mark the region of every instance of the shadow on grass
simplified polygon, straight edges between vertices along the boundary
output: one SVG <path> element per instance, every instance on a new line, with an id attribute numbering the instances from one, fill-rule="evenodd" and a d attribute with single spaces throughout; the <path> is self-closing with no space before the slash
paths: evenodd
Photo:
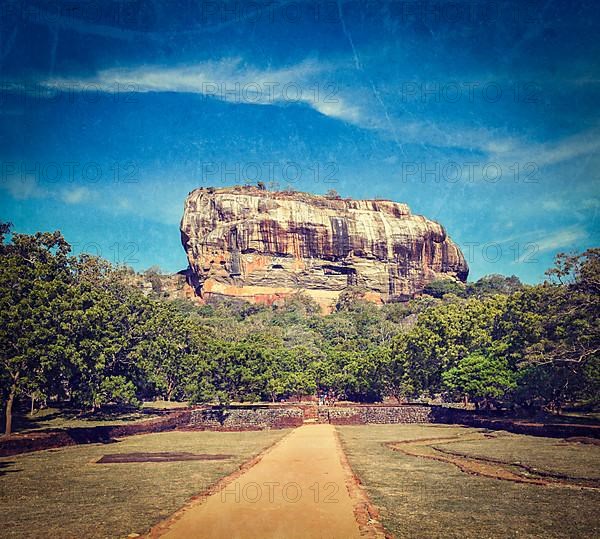
<path id="1" fill-rule="evenodd" d="M 111 436 L 112 427 L 106 426 L 107 427 L 99 426 L 94 427 L 66 429 L 66 431 L 71 438 L 78 444 L 100 443 L 105 444 L 110 444 L 119 443 L 119 440 Z"/>
<path id="2" fill-rule="evenodd" d="M 8 470 L 7 468 L 16 463 L 13 461 L 1 461 L 0 464 L 0 477 L 8 473 L 16 473 L 21 471 L 20 469 L 16 469 Z"/>
<path id="3" fill-rule="evenodd" d="M 15 434 L 22 431 L 44 428 L 46 423 L 60 418 L 69 419 L 70 417 L 63 410 L 57 409 L 49 409 L 47 410 L 41 410 L 36 414 L 32 416 L 27 413 L 18 411 L 13 415 L 12 430 Z M 3 431 L 5 426 L 4 416 L 0 422 L 0 427 Z"/>
<path id="4" fill-rule="evenodd" d="M 93 412 L 71 407 L 67 405 L 55 405 L 55 407 L 38 410 L 34 415 L 30 415 L 28 410 L 22 409 L 17 409 L 13 417 L 13 425 L 12 432 L 17 433 L 31 431 L 53 431 L 59 429 L 67 430 L 75 427 L 65 425 L 70 421 L 74 420 L 80 423 L 78 426 L 86 428 L 85 422 L 108 422 L 121 421 L 126 422 L 139 420 L 149 416 L 161 416 L 167 414 L 169 410 L 146 408 L 137 408 L 129 406 L 107 406 Z M 0 418 L 0 429 L 4 431 L 4 414 Z"/>

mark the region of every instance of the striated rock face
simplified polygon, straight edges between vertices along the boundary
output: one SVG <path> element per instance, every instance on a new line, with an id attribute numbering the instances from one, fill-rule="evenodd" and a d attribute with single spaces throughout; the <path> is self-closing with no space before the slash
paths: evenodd
<path id="1" fill-rule="evenodd" d="M 196 189 L 187 196 L 181 226 L 181 238 L 189 260 L 188 281 L 200 297 L 223 296 L 239 297 L 250 301 L 269 304 L 287 295 L 302 291 L 313 297 L 326 311 L 345 288 L 354 284 L 368 289 L 367 299 L 380 303 L 408 299 L 419 293 L 428 282 L 444 276 L 465 281 L 468 274 L 468 267 L 461 251 L 450 239 L 441 225 L 422 216 L 412 214 L 407 205 L 385 200 L 365 200 L 331 199 L 305 193 L 269 192 L 253 187 L 235 187 L 219 189 Z"/>

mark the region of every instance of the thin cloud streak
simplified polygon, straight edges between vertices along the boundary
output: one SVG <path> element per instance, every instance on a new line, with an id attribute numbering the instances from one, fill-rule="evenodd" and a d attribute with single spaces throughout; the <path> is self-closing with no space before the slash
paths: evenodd
<path id="1" fill-rule="evenodd" d="M 595 127 L 556 141 L 539 142 L 508 136 L 487 126 L 472 128 L 432 121 L 408 120 L 396 116 L 383 105 L 373 83 L 373 88 L 361 88 L 347 84 L 342 88 L 338 81 L 347 79 L 348 62 L 329 63 L 308 59 L 293 65 L 275 69 L 263 69 L 251 66 L 239 58 L 224 58 L 219 60 L 174 67 L 157 65 L 101 70 L 93 77 L 58 77 L 42 80 L 37 84 L 48 91 L 48 96 L 62 89 L 75 87 L 83 90 L 113 92 L 118 88 L 126 92 L 168 92 L 197 94 L 231 103 L 266 106 L 304 105 L 324 116 L 342 121 L 360 128 L 374 131 L 395 141 L 404 157 L 405 144 L 466 151 L 492 162 L 509 166 L 515 163 L 535 163 L 536 167 L 552 166 L 573 159 L 600 153 L 600 127 Z M 13 84 L 12 91 L 27 91 L 23 85 Z M 354 65 L 357 59 L 354 51 Z M 384 109 L 383 117 L 380 108 Z"/>
<path id="2" fill-rule="evenodd" d="M 589 237 L 586 231 L 580 227 L 570 227 L 554 232 L 547 237 L 535 242 L 540 252 L 554 251 L 559 249 L 566 248 L 569 250 L 573 250 L 577 247 L 577 243 Z"/>
<path id="3" fill-rule="evenodd" d="M 352 104 L 340 96 L 338 85 L 326 78 L 331 68 L 328 64 L 307 60 L 295 65 L 278 69 L 260 69 L 248 66 L 239 58 L 227 58 L 217 61 L 208 61 L 188 66 L 169 67 L 165 66 L 144 66 L 132 68 L 103 70 L 89 78 L 67 77 L 47 79 L 39 83 L 44 87 L 54 91 L 73 87 L 110 92 L 118 88 L 126 92 L 169 92 L 198 94 L 228 102 L 255 105 L 305 104 L 321 114 L 357 125 L 363 125 L 363 115 L 358 105 Z"/>

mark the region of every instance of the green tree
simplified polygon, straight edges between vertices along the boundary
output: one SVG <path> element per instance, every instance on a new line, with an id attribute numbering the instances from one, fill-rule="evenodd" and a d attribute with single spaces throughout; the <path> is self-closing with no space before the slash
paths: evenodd
<path id="1" fill-rule="evenodd" d="M 131 358 L 137 361 L 142 367 L 149 383 L 154 386 L 154 390 L 162 395 L 168 402 L 174 398 L 183 399 L 185 395 L 185 388 L 192 369 L 193 356 L 201 344 L 201 340 L 189 317 L 182 315 L 173 304 L 162 302 L 153 302 L 151 306 L 151 316 L 147 318 L 139 328 L 140 339 L 135 343 L 131 353 Z"/>
<path id="2" fill-rule="evenodd" d="M 143 274 L 146 279 L 150 282 L 152 289 L 152 293 L 159 295 L 162 293 L 163 289 L 162 278 L 161 279 L 162 273 L 160 268 L 158 265 L 154 265 L 149 268 L 145 270 Z"/>
<path id="3" fill-rule="evenodd" d="M 509 369 L 507 362 L 496 358 L 479 353 L 473 353 L 460 360 L 457 365 L 442 374 L 443 382 L 446 389 L 455 396 L 462 396 L 469 397 L 478 407 L 482 404 L 487 408 L 491 401 L 495 401 L 516 387 L 515 372 Z"/>
<path id="4" fill-rule="evenodd" d="M 491 274 L 483 277 L 474 283 L 469 283 L 466 289 L 467 295 L 481 298 L 484 297 L 497 294 L 501 294 L 510 295 L 522 289 L 523 285 L 519 279 L 519 278 L 513 275 L 509 277 L 497 274 Z"/>
<path id="5" fill-rule="evenodd" d="M 598 387 L 597 373 L 600 362 L 600 266 L 600 249 L 591 249 L 579 255 L 558 254 L 555 267 L 546 272 L 552 281 L 531 288 L 515 297 L 509 312 L 510 317 L 500 341 L 513 355 L 524 372 L 520 379 L 519 399 L 529 405 L 543 405 L 559 413 L 566 402 L 573 401 L 590 394 L 590 388 Z M 519 328 L 526 329 L 519 335 Z"/>
<path id="6" fill-rule="evenodd" d="M 63 325 L 64 334 L 68 336 L 65 345 L 69 362 L 63 365 L 67 373 L 70 396 L 73 402 L 94 411 L 103 405 L 111 402 L 137 405 L 138 399 L 124 399 L 131 394 L 129 380 L 137 388 L 143 386 L 145 379 L 143 367 L 131 354 L 137 344 L 144 338 L 142 329 L 151 312 L 150 308 L 151 302 L 125 280 L 120 270 L 114 270 L 110 264 L 98 258 L 85 256 L 72 263 L 73 271 L 76 277 L 76 285 L 70 288 L 64 298 L 65 307 Z M 117 389 L 121 380 L 126 380 L 125 386 Z M 108 386 L 103 381 L 108 378 L 114 378 Z M 116 389 L 112 394 L 110 388 Z"/>
<path id="7" fill-rule="evenodd" d="M 2 243 L 0 254 L 0 289 L 3 293 L 0 297 L 0 373 L 1 389 L 5 411 L 5 436 L 12 433 L 12 417 L 14 401 L 24 389 L 40 391 L 46 382 L 48 373 L 54 370 L 54 363 L 61 357 L 60 326 L 62 311 L 61 298 L 71 281 L 68 265 L 68 254 L 71 248 L 59 232 L 30 235 L 13 233 L 10 244 Z M 5 225 L 2 229 L 2 240 L 9 229 Z"/>
<path id="8" fill-rule="evenodd" d="M 347 286 L 339 295 L 335 307 L 337 311 L 350 311 L 360 307 L 362 305 L 366 304 L 365 296 L 367 289 L 360 286 Z"/>
<path id="9" fill-rule="evenodd" d="M 415 389 L 409 375 L 407 365 L 408 361 L 407 357 L 397 350 L 395 354 L 388 349 L 383 357 L 382 380 L 383 392 L 385 396 L 392 396 L 399 402 L 415 395 Z"/>
<path id="10" fill-rule="evenodd" d="M 449 293 L 461 297 L 465 295 L 465 286 L 454 279 L 448 278 L 437 279 L 427 284 L 423 289 L 423 293 L 436 298 L 442 298 Z"/>
<path id="11" fill-rule="evenodd" d="M 397 335 L 393 340 L 391 352 L 393 360 L 405 360 L 406 384 L 414 389 L 416 394 L 428 393 L 429 395 L 442 391 L 442 373 L 457 365 L 459 361 L 474 352 L 491 349 L 493 341 L 493 333 L 498 317 L 503 313 L 506 303 L 506 298 L 502 296 L 493 296 L 484 300 L 470 299 L 454 303 L 442 303 L 420 313 L 416 324 L 410 331 Z"/>

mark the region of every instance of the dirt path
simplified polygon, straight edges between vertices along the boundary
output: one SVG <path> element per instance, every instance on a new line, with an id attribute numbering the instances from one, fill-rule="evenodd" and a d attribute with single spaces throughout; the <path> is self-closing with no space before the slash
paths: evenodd
<path id="1" fill-rule="evenodd" d="M 358 499 L 349 471 L 342 463 L 343 457 L 332 424 L 313 424 L 297 428 L 266 453 L 258 463 L 217 492 L 185 509 L 153 530 L 150 537 L 161 537 L 166 539 L 223 538 L 265 539 L 270 538 L 307 538 L 349 539 L 362 537 L 355 516 L 355 510 L 364 500 Z M 350 496 L 348 486 L 355 496 Z"/>

